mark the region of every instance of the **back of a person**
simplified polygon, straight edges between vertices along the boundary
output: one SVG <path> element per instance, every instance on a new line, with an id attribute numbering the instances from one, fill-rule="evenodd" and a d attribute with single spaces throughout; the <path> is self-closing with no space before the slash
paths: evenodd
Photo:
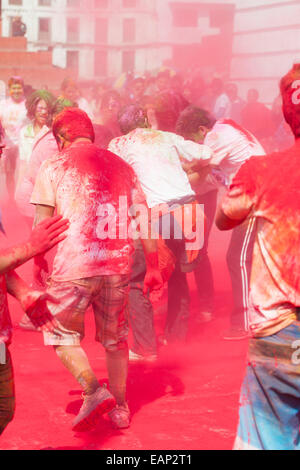
<path id="1" fill-rule="evenodd" d="M 232 195 L 232 204 L 240 195 L 239 190 L 234 194 L 236 183 L 239 187 L 240 181 L 245 189 L 244 205 L 251 204 L 253 208 L 252 214 L 257 220 L 257 236 L 254 248 L 251 278 L 251 291 L 250 320 L 252 332 L 255 336 L 265 336 L 273 334 L 292 323 L 297 317 L 297 309 L 300 305 L 300 170 L 299 162 L 300 152 L 300 139 L 295 146 L 286 151 L 256 158 L 252 158 L 242 166 L 233 184 Z"/>
<path id="2" fill-rule="evenodd" d="M 214 154 L 212 161 L 212 165 L 217 165 L 230 183 L 242 164 L 253 156 L 260 156 L 265 155 L 265 151 L 261 145 L 251 132 L 240 126 L 232 120 L 227 119 L 217 121 L 212 130 L 207 135 L 204 142 L 207 145 L 213 150 Z"/>
<path id="3" fill-rule="evenodd" d="M 247 103 L 242 112 L 242 124 L 254 134 L 258 139 L 262 139 L 270 137 L 274 131 L 274 125 L 272 119 L 272 115 L 271 110 L 266 107 L 263 103 L 257 102 L 251 102 Z"/>
<path id="4" fill-rule="evenodd" d="M 127 135 L 116 139 L 111 144 L 110 149 L 125 159 L 128 164 L 133 168 L 140 182 L 150 208 L 158 204 L 180 199 L 194 194 L 189 182 L 187 174 L 183 170 L 178 152 L 177 152 L 174 139 L 182 139 L 174 134 L 145 128 L 139 128 Z"/>
<path id="5" fill-rule="evenodd" d="M 265 262 L 275 278 L 281 280 L 281 289 L 286 293 L 288 301 L 295 305 L 300 305 L 300 184 L 300 141 L 298 140 L 294 147 L 286 151 L 263 157 L 258 166 L 260 172 L 257 176 L 257 188 L 258 200 L 256 210 L 259 217 L 259 225 L 258 240 L 263 252 Z"/>
<path id="6" fill-rule="evenodd" d="M 104 275 L 122 274 L 128 272 L 129 255 L 131 251 L 131 245 L 127 237 L 119 238 L 119 196 L 126 197 L 130 207 L 134 176 L 132 170 L 120 158 L 105 150 L 100 149 L 92 143 L 79 142 L 73 144 L 67 149 L 44 163 L 47 167 L 47 177 L 52 180 L 51 186 L 54 193 L 55 204 L 58 213 L 69 219 L 70 225 L 67 238 L 60 244 L 54 263 L 52 278 L 57 281 L 68 280 Z M 53 205 L 53 200 L 48 202 Z"/>

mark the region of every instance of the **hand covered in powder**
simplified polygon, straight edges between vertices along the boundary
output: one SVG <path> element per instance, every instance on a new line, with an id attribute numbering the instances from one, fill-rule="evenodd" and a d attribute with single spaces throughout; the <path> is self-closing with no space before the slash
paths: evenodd
<path id="1" fill-rule="evenodd" d="M 56 216 L 54 217 L 46 218 L 40 223 L 34 227 L 32 231 L 28 242 L 34 256 L 43 253 L 47 251 L 60 242 L 66 238 L 66 234 L 64 233 L 69 227 L 69 221 L 61 217 L 63 216 Z"/>

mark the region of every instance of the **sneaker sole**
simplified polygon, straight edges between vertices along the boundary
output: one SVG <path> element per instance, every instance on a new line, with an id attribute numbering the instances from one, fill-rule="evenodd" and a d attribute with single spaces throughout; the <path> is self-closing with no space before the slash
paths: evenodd
<path id="1" fill-rule="evenodd" d="M 104 414 L 112 410 L 116 406 L 116 402 L 114 398 L 110 398 L 100 403 L 87 417 L 86 417 L 74 426 L 72 428 L 73 431 L 78 432 L 85 432 L 89 431 L 94 428 L 95 428 L 98 423 L 100 417 Z"/>

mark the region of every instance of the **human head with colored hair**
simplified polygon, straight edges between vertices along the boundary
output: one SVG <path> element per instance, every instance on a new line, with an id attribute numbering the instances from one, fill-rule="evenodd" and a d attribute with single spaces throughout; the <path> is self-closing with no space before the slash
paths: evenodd
<path id="1" fill-rule="evenodd" d="M 78 108 L 78 104 L 74 102 L 64 98 L 59 98 L 53 103 L 52 112 L 53 119 L 59 114 L 66 108 L 70 108 L 70 107 L 74 108 Z"/>
<path id="2" fill-rule="evenodd" d="M 51 121 L 52 110 L 55 99 L 51 92 L 47 90 L 37 90 L 28 97 L 26 101 L 27 114 L 28 118 L 32 121 L 36 121 L 44 125 L 50 125 Z"/>
<path id="3" fill-rule="evenodd" d="M 291 128 L 296 138 L 300 138 L 300 63 L 298 64 L 294 64 L 293 68 L 281 79 L 280 86 L 281 93 L 282 97 L 283 107 L 283 113 L 286 121 Z"/>
<path id="4" fill-rule="evenodd" d="M 215 118 L 207 111 L 203 109 L 193 106 L 189 106 L 181 113 L 177 122 L 176 127 L 176 133 L 181 136 L 188 140 L 192 140 L 199 143 L 203 143 L 206 135 L 213 127 L 216 122 Z"/>
<path id="5" fill-rule="evenodd" d="M 58 144 L 60 150 L 67 147 L 75 141 L 79 139 L 87 139 L 94 143 L 95 137 L 94 129 L 91 120 L 85 112 L 78 108 L 65 108 L 61 113 L 56 116 L 53 122 L 52 130 L 55 138 Z"/>
<path id="6" fill-rule="evenodd" d="M 133 104 L 134 105 L 129 105 L 120 110 L 118 120 L 121 131 L 124 135 L 138 128 L 148 128 L 149 124 L 145 110 L 141 107 L 137 105 Z"/>
<path id="7" fill-rule="evenodd" d="M 78 84 L 72 78 L 68 77 L 63 80 L 61 87 L 62 97 L 71 101 L 75 102 L 79 99 L 80 95 L 80 90 L 79 92 Z"/>
<path id="8" fill-rule="evenodd" d="M 24 82 L 21 76 L 11 76 L 8 82 L 9 94 L 12 100 L 17 103 L 23 101 L 24 99 Z"/>

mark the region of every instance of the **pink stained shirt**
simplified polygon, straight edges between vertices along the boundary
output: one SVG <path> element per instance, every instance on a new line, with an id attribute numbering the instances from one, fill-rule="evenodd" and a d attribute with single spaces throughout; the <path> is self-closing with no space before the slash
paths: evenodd
<path id="1" fill-rule="evenodd" d="M 39 170 L 30 203 L 55 207 L 58 213 L 71 222 L 67 234 L 67 238 L 59 244 L 53 266 L 52 279 L 56 281 L 67 281 L 90 277 L 105 275 L 127 274 L 130 270 L 132 247 L 132 243 L 128 236 L 127 228 L 131 221 L 127 211 L 133 203 L 145 205 L 145 198 L 138 185 L 136 177 L 131 168 L 117 156 L 90 143 L 84 142 L 79 142 L 73 144 L 67 149 L 44 162 Z M 123 201 L 120 206 L 120 195 Z M 122 205 L 125 198 L 126 206 Z M 105 239 L 106 228 L 108 235 Z M 124 235 L 124 226 L 126 231 Z"/>
<path id="2" fill-rule="evenodd" d="M 254 250 L 250 286 L 250 325 L 253 335 L 257 337 L 274 334 L 295 321 L 300 304 L 300 163 L 300 138 L 291 149 L 270 155 L 251 158 L 240 168 L 221 204 L 222 211 L 230 218 L 236 220 L 242 220 L 246 217 L 255 217 L 257 221 L 257 232 Z"/>

